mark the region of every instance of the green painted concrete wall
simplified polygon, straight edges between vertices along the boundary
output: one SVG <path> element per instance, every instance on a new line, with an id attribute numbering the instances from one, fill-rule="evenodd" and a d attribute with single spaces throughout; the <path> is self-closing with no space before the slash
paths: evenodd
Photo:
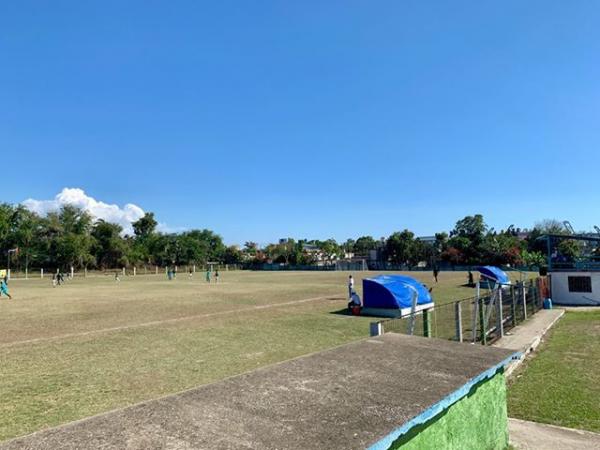
<path id="1" fill-rule="evenodd" d="M 414 450 L 436 449 L 477 450 L 505 450 L 508 446 L 508 429 L 506 395 L 506 384 L 503 370 L 499 370 L 493 377 L 483 381 L 472 388 L 469 394 L 423 425 L 414 428 L 396 440 L 389 450 Z"/>

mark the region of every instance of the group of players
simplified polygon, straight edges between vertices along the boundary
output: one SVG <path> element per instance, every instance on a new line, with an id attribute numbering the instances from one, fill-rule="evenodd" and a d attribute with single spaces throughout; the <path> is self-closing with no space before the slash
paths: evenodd
<path id="1" fill-rule="evenodd" d="M 9 292 L 8 283 L 9 277 L 4 271 L 0 275 L 0 299 L 3 295 L 11 299 L 13 299 Z M 206 282 L 211 283 L 214 278 L 214 283 L 218 285 L 220 278 L 219 269 L 215 270 L 214 275 L 211 268 L 208 268 L 206 272 Z M 65 283 L 65 278 L 63 272 L 58 272 L 53 274 L 52 281 L 53 287 L 59 286 Z M 176 271 L 169 270 L 167 273 L 168 279 L 171 280 L 176 277 Z M 119 272 L 115 273 L 115 281 L 120 282 Z M 189 276 L 190 280 L 193 276 L 193 272 L 190 268 Z"/>
<path id="2" fill-rule="evenodd" d="M 214 283 L 218 285 L 220 278 L 220 274 L 218 269 L 215 270 L 214 275 L 211 266 L 206 271 L 205 279 L 207 283 L 211 283 L 214 278 Z M 170 268 L 166 270 L 168 280 L 176 279 L 177 273 L 176 269 L 170 269 Z M 192 279 L 194 274 L 194 270 L 190 267 L 188 276 L 190 280 Z"/>
<path id="3" fill-rule="evenodd" d="M 219 271 L 220 270 L 216 269 L 213 276 L 212 270 L 210 267 L 206 269 L 205 279 L 207 283 L 211 283 L 214 277 L 214 280 L 215 284 L 219 284 L 220 276 Z M 192 279 L 194 273 L 191 267 L 189 270 L 189 279 Z"/>

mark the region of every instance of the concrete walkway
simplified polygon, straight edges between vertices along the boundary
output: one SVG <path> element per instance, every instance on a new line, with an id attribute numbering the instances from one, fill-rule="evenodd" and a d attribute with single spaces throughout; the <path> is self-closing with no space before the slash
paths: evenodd
<path id="1" fill-rule="evenodd" d="M 524 323 L 515 327 L 502 338 L 492 345 L 496 347 L 518 351 L 522 353 L 521 359 L 513 361 L 506 369 L 506 375 L 509 376 L 522 362 L 526 356 L 537 348 L 546 332 L 561 318 L 565 311 L 562 309 L 552 309 L 550 310 L 540 310 Z"/>
<path id="2" fill-rule="evenodd" d="M 585 431 L 532 422 L 515 419 L 509 419 L 509 426 L 510 442 L 516 449 L 523 450 L 567 450 L 571 449 L 586 450 L 595 450 L 600 449 L 600 434 Z"/>

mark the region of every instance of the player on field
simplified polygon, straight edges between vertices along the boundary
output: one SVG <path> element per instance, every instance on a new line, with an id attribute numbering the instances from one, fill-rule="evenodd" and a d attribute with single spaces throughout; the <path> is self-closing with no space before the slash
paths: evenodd
<path id="1" fill-rule="evenodd" d="M 2 294 L 6 295 L 9 299 L 12 299 L 12 296 L 9 294 L 8 287 L 6 280 L 6 278 L 2 278 L 1 280 L 0 278 L 0 296 L 1 298 Z"/>

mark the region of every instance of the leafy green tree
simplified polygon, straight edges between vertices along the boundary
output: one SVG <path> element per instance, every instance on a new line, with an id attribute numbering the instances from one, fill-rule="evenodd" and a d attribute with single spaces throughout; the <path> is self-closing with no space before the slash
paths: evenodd
<path id="1" fill-rule="evenodd" d="M 223 259 L 224 264 L 240 264 L 242 261 L 242 253 L 238 246 L 233 245 L 226 248 L 224 252 Z"/>
<path id="2" fill-rule="evenodd" d="M 162 238 L 156 232 L 157 223 L 152 212 L 146 212 L 143 217 L 132 223 L 132 227 L 134 231 L 134 241 L 129 243 L 129 253 L 128 258 L 131 263 L 136 264 L 161 264 L 158 255 L 153 251 L 161 247 Z M 164 253 L 161 257 L 165 257 Z"/>
<path id="3" fill-rule="evenodd" d="M 435 263 L 438 256 L 437 251 L 435 245 L 430 244 L 423 241 L 416 237 L 413 242 L 412 250 L 408 261 L 411 266 L 415 266 L 421 262 L 430 262 Z"/>
<path id="4" fill-rule="evenodd" d="M 375 239 L 371 236 L 360 236 L 356 241 L 354 248 L 355 253 L 362 255 L 367 255 L 371 250 L 375 250 L 377 247 L 377 243 Z"/>
<path id="5" fill-rule="evenodd" d="M 396 232 L 389 236 L 386 242 L 386 247 L 385 245 L 387 259 L 391 262 L 397 264 L 405 264 L 413 262 L 416 258 L 416 254 L 415 237 L 414 233 L 406 229 L 401 232 Z"/>
<path id="6" fill-rule="evenodd" d="M 488 233 L 485 237 L 482 246 L 483 251 L 482 260 L 478 263 L 485 263 L 495 265 L 518 265 L 522 264 L 521 252 L 522 246 L 519 240 L 509 231 L 500 233 Z"/>
<path id="7" fill-rule="evenodd" d="M 482 215 L 480 213 L 472 216 L 467 216 L 457 222 L 450 236 L 456 236 L 465 237 L 474 242 L 480 242 L 483 238 L 487 230 L 487 226 Z"/>
<path id="8" fill-rule="evenodd" d="M 479 264 L 483 259 L 485 251 L 483 247 L 483 242 L 488 228 L 482 215 L 478 214 L 471 216 L 467 216 L 457 222 L 450 234 L 450 238 L 448 241 L 448 247 L 452 247 L 458 251 L 453 253 L 461 255 L 462 263 L 471 264 Z"/>
<path id="9" fill-rule="evenodd" d="M 524 249 L 521 255 L 523 262 L 523 264 L 529 267 L 543 267 L 547 265 L 547 260 L 543 253 L 539 252 L 530 252 L 526 249 Z"/>
<path id="10" fill-rule="evenodd" d="M 576 241 L 571 239 L 565 239 L 560 242 L 557 247 L 558 251 L 560 255 L 567 258 L 567 260 L 572 261 L 576 260 L 581 254 L 581 248 L 580 244 Z"/>
<path id="11" fill-rule="evenodd" d="M 340 246 L 343 251 L 347 253 L 352 253 L 356 251 L 355 248 L 356 241 L 353 239 L 349 238 Z"/>
<path id="12" fill-rule="evenodd" d="M 265 252 L 272 261 L 278 263 L 282 264 L 286 264 L 295 263 L 297 260 L 296 254 L 297 250 L 296 242 L 293 239 L 289 238 L 284 241 L 274 244 L 270 244 L 265 248 Z"/>
<path id="13" fill-rule="evenodd" d="M 71 266 L 79 268 L 86 267 L 95 263 L 95 259 L 91 252 L 94 241 L 91 235 L 92 219 L 90 215 L 80 209 L 73 206 L 68 205 L 62 207 L 58 214 L 59 228 L 59 232 L 55 237 L 54 247 L 56 261 L 59 267 L 66 269 Z"/>
<path id="14" fill-rule="evenodd" d="M 339 256 L 341 252 L 340 246 L 338 244 L 335 239 L 330 238 L 330 239 L 323 241 L 317 241 L 317 245 L 319 249 L 323 252 L 324 256 L 329 259 L 333 259 Z"/>
<path id="15" fill-rule="evenodd" d="M 101 269 L 129 266 L 128 251 L 128 243 L 121 235 L 123 229 L 120 225 L 107 222 L 103 220 L 98 220 L 94 225 L 91 235 L 94 239 L 93 254 L 98 265 Z"/>
<path id="16" fill-rule="evenodd" d="M 132 228 L 133 226 L 135 236 L 140 239 L 144 239 L 150 236 L 155 233 L 158 224 L 154 217 L 154 213 L 148 212 L 142 217 L 136 221 L 132 223 Z"/>
<path id="17" fill-rule="evenodd" d="M 13 216 L 13 239 L 15 246 L 19 248 L 19 258 L 24 262 L 24 266 L 27 271 L 31 262 L 35 262 L 39 252 L 38 243 L 41 237 L 40 228 L 41 222 L 38 216 L 34 213 L 21 206 L 15 208 Z"/>
<path id="18" fill-rule="evenodd" d="M 259 246 L 256 242 L 248 241 L 246 243 L 245 241 L 243 252 L 248 255 L 253 256 L 255 256 L 259 248 Z"/>
<path id="19" fill-rule="evenodd" d="M 449 239 L 448 233 L 444 232 L 440 232 L 435 234 L 435 238 L 434 249 L 436 253 L 438 255 L 445 251 L 448 247 L 448 237 Z"/>

